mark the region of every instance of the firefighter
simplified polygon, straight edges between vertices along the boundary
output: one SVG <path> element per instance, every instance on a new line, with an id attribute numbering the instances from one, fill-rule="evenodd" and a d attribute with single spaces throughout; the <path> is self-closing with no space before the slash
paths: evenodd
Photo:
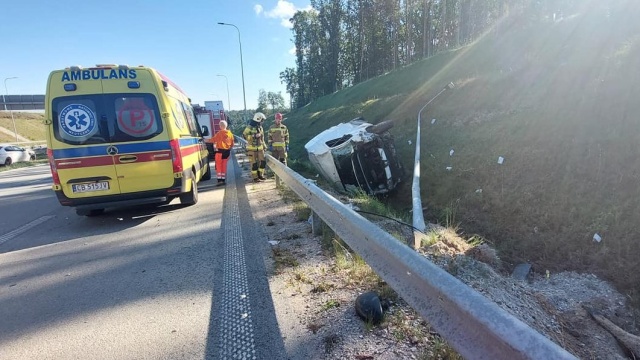
<path id="1" fill-rule="evenodd" d="M 264 131 L 262 127 L 262 123 L 266 118 L 264 114 L 260 112 L 255 113 L 252 121 L 250 121 L 243 132 L 243 136 L 247 143 L 247 156 L 249 157 L 249 161 L 252 165 L 251 170 L 251 174 L 254 182 L 263 181 L 267 179 L 263 176 L 266 167 L 265 154 L 265 150 Z"/>
<path id="2" fill-rule="evenodd" d="M 286 165 L 287 161 L 289 146 L 289 135 L 287 127 L 282 123 L 283 117 L 281 113 L 276 113 L 275 116 L 274 124 L 269 128 L 268 139 L 269 148 L 271 155 Z"/>

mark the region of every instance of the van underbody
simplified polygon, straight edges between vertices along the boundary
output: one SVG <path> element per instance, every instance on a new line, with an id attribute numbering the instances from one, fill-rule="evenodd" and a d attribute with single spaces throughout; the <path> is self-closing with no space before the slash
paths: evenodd
<path id="1" fill-rule="evenodd" d="M 402 165 L 398 160 L 393 137 L 388 131 L 393 125 L 389 120 L 375 125 L 366 122 L 361 117 L 346 123 L 342 123 L 324 131 L 309 141 L 305 146 L 308 152 L 310 160 L 322 175 L 339 190 L 345 192 L 352 192 L 361 190 L 371 195 L 382 195 L 393 191 L 402 180 L 404 173 Z"/>

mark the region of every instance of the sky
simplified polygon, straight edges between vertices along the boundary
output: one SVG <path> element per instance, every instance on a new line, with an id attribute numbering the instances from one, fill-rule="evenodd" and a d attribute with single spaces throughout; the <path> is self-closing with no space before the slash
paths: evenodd
<path id="1" fill-rule="evenodd" d="M 0 7 L 0 77 L 2 94 L 19 95 L 44 94 L 49 72 L 75 65 L 89 67 L 99 64 L 143 65 L 155 68 L 181 87 L 194 103 L 202 105 L 209 100 L 222 100 L 226 109 L 243 110 L 245 98 L 247 109 L 256 109 L 259 90 L 281 92 L 288 106 L 289 100 L 285 85 L 280 82 L 279 74 L 288 67 L 294 67 L 294 47 L 290 19 L 296 11 L 309 9 L 309 0 L 250 1 L 242 0 L 116 0 L 110 1 L 80 0 L 57 0 L 53 1 L 31 0 L 7 0 Z M 245 96 L 243 97 L 242 72 L 243 68 Z M 233 24 L 237 27 L 221 25 L 217 22 Z"/>

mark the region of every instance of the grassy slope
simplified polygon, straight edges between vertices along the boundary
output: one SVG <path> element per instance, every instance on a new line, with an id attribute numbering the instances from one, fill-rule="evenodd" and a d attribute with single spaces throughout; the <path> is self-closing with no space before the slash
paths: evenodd
<path id="1" fill-rule="evenodd" d="M 17 131 L 19 135 L 27 138 L 33 141 L 45 141 L 45 128 L 42 122 L 44 115 L 40 113 L 31 113 L 15 112 L 14 110 L 13 115 Z M 11 118 L 11 114 L 7 111 L 0 111 L 0 127 L 3 127 L 12 132 L 14 131 L 13 122 Z M 0 132 L 0 143 L 15 143 L 15 136 Z"/>
<path id="2" fill-rule="evenodd" d="M 560 22 L 528 25 L 522 20 L 509 19 L 470 47 L 437 56 L 318 100 L 288 115 L 286 120 L 292 135 L 292 158 L 305 159 L 304 144 L 323 129 L 358 116 L 363 116 L 372 123 L 393 118 L 396 123 L 393 132 L 407 168 L 412 169 L 414 147 L 407 140 L 415 141 L 417 111 L 446 84 L 452 81 L 458 86 L 439 97 L 423 114 L 424 119 L 438 118 L 435 125 L 423 121 L 422 196 L 429 209 L 426 214 L 431 221 L 442 221 L 445 214 L 455 213 L 455 221 L 464 232 L 480 234 L 496 245 L 504 259 L 511 263 L 531 261 L 537 271 L 566 269 L 595 272 L 613 281 L 622 289 L 630 292 L 640 282 L 639 265 L 640 244 L 635 220 L 640 209 L 640 155 L 639 144 L 640 103 L 637 99 L 640 76 L 637 60 L 640 56 L 639 5 L 630 0 L 618 2 L 607 9 L 595 1 L 585 2 L 584 12 L 572 15 Z M 405 186 L 392 200 L 398 208 L 410 208 L 410 186 Z M 596 232 L 604 238 L 600 244 L 591 240 Z M 502 166 L 497 164 L 498 155 L 506 159 Z M 449 157 L 449 149 L 455 149 L 455 156 Z"/>

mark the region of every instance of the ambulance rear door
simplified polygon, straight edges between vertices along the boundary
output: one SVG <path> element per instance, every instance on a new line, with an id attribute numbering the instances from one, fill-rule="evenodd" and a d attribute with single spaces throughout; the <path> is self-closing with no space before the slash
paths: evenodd
<path id="1" fill-rule="evenodd" d="M 114 158 L 114 163 L 121 194 L 170 188 L 174 182 L 172 159 L 168 132 L 162 120 L 156 86 L 151 71 L 144 69 L 137 69 L 136 78 L 128 81 L 117 81 L 103 80 L 110 137 L 110 148 Z"/>
<path id="2" fill-rule="evenodd" d="M 64 92 L 60 92 L 63 88 L 62 83 L 58 81 L 50 81 L 48 91 L 53 94 L 51 102 L 51 117 L 53 121 L 51 125 L 51 144 L 53 159 L 64 195 L 69 198 L 76 199 L 119 194 L 120 190 L 113 158 L 109 153 L 109 133 L 104 112 L 104 99 L 102 93 L 102 82 L 98 80 L 88 80 L 64 85 Z M 66 73 L 52 73 L 52 80 L 60 74 Z"/>

